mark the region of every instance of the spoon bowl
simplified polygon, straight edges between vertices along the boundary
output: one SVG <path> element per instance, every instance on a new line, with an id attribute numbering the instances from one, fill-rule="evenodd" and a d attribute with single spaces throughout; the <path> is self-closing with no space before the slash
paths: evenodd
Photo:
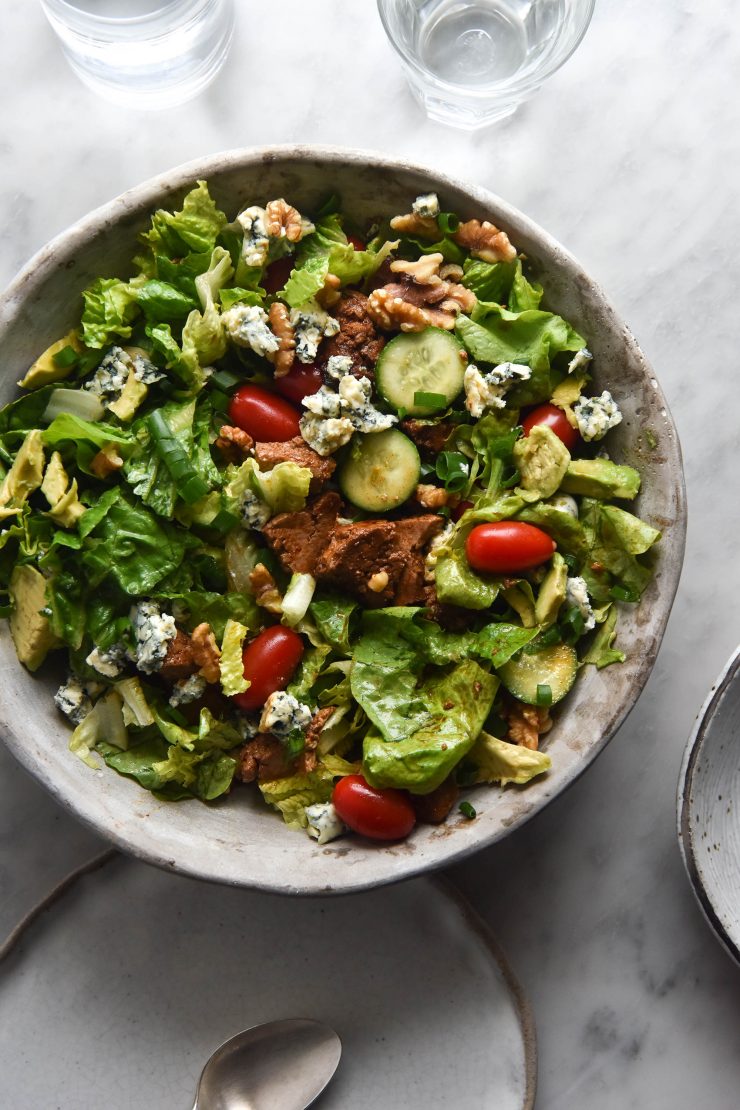
<path id="1" fill-rule="evenodd" d="M 341 1041 L 335 1031 L 322 1022 L 308 1019 L 287 1019 L 259 1025 L 240 1032 L 217 1048 L 207 1062 L 200 1076 L 193 1110 L 304 1110 L 311 1105 L 333 1077 L 341 1057 Z"/>

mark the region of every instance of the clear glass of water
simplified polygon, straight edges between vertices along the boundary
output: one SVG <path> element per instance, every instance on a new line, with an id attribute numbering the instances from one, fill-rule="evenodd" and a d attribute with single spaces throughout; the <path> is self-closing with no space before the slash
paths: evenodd
<path id="1" fill-rule="evenodd" d="M 162 109 L 181 103 L 197 95 L 211 82 L 226 58 L 232 38 L 234 15 L 233 0 L 41 0 L 42 7 L 61 44 L 70 66 L 86 85 L 107 99 L 120 104 L 141 109 Z"/>
<path id="2" fill-rule="evenodd" d="M 582 40 L 591 18 L 596 0 L 378 0 L 379 13 L 388 38 L 400 56 L 411 90 L 432 119 L 473 131 L 508 116 L 566 61 Z"/>

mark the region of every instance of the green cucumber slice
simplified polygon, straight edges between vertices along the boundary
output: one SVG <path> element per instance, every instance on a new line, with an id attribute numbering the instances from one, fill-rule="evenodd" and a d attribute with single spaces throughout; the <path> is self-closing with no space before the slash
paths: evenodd
<path id="1" fill-rule="evenodd" d="M 497 674 L 508 691 L 519 700 L 532 705 L 543 704 L 541 689 L 538 697 L 538 687 L 549 687 L 551 694 L 551 704 L 555 704 L 563 698 L 571 688 L 575 680 L 578 667 L 578 660 L 576 652 L 572 646 L 562 643 L 541 648 L 532 652 L 521 651 L 516 658 L 510 660 L 497 670 Z"/>
<path id="2" fill-rule="evenodd" d="M 401 334 L 389 342 L 382 350 L 375 369 L 375 380 L 378 391 L 389 405 L 411 416 L 428 416 L 444 410 L 461 393 L 467 360 L 467 355 L 462 345 L 454 335 L 439 328 L 429 327 L 419 332 Z"/>
<path id="3" fill-rule="evenodd" d="M 339 470 L 338 481 L 340 488 L 347 499 L 359 508 L 371 512 L 385 512 L 394 509 L 406 501 L 413 493 L 419 481 L 420 473 L 420 460 L 416 445 L 406 436 L 395 428 L 380 432 L 354 437 L 349 450 Z"/>

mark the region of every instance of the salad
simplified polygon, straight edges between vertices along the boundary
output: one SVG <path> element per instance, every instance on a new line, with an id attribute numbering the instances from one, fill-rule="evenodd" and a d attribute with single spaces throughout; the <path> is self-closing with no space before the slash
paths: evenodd
<path id="1" fill-rule="evenodd" d="M 373 227 L 357 226 L 335 196 L 309 215 L 280 198 L 248 206 L 230 222 L 200 180 L 177 211 L 155 211 L 128 277 L 103 276 L 83 292 L 80 322 L 20 372 L 22 395 L 0 412 L 0 572 L 6 616 L 19 660 L 29 669 L 65 664 L 55 703 L 72 727 L 69 749 L 93 768 L 105 764 L 163 799 L 212 801 L 239 789 L 256 790 L 288 823 L 324 843 L 350 830 L 378 840 L 404 838 L 416 823 L 477 816 L 463 791 L 474 784 L 524 784 L 552 765 L 540 742 L 581 669 L 624 661 L 614 636 L 622 603 L 637 603 L 651 576 L 650 555 L 660 533 L 628 510 L 640 487 L 639 471 L 610 458 L 603 437 L 623 419 L 612 394 L 591 390 L 588 342 L 566 320 L 542 307 L 543 291 L 505 233 L 485 220 L 462 221 L 432 194 L 415 198 L 409 210 Z"/>

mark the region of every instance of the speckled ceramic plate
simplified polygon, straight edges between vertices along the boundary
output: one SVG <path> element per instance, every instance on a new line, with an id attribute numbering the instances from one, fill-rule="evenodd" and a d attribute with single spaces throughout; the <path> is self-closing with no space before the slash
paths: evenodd
<path id="1" fill-rule="evenodd" d="M 340 1035 L 344 1050 L 337 1075 L 320 1102 L 323 1110 L 466 1107 L 478 1110 L 531 1110 L 534 1104 L 536 1061 L 533 1024 L 521 991 L 487 929 L 449 883 L 426 879 L 337 899 L 286 899 L 225 887 L 204 890 L 203 885 L 119 858 L 85 879 L 29 931 L 1 973 L 0 1024 L 3 1106 L 71 1110 L 180 1110 L 191 1105 L 199 1072 L 214 1047 L 241 1029 L 282 1017 L 305 1016 L 327 1021 Z"/>
<path id="2" fill-rule="evenodd" d="M 685 497 L 678 437 L 657 381 L 638 346 L 601 291 L 572 256 L 532 221 L 491 193 L 432 171 L 378 155 L 332 148 L 281 148 L 223 153 L 181 167 L 137 187 L 92 214 L 53 241 L 30 262 L 0 302 L 0 344 L 5 372 L 0 384 L 0 404 L 15 396 L 15 382 L 40 351 L 79 320 L 80 293 L 95 277 L 127 272 L 138 234 L 155 208 L 176 206 L 196 178 L 207 178 L 220 207 L 232 214 L 247 203 L 283 195 L 309 212 L 330 190 L 340 193 L 344 208 L 361 222 L 408 209 L 409 201 L 421 192 L 438 191 L 444 206 L 465 217 L 489 218 L 507 231 L 546 290 L 546 306 L 564 315 L 586 338 L 594 354 L 595 390 L 613 389 L 625 418 L 609 439 L 614 457 L 640 468 L 644 484 L 636 511 L 663 532 L 654 579 L 637 609 L 625 609 L 618 638 L 628 662 L 599 671 L 588 667 L 562 707 L 547 742 L 554 769 L 525 788 L 480 788 L 470 793 L 478 819 L 453 818 L 441 828 L 422 826 L 402 845 L 373 845 L 348 838 L 320 848 L 306 836 L 288 830 L 251 790 L 236 791 L 224 804 L 207 807 L 198 802 L 165 803 L 109 770 L 95 774 L 67 752 L 68 730 L 51 700 L 61 674 L 29 675 L 16 660 L 5 622 L 0 629 L 0 733 L 19 760 L 68 808 L 117 845 L 153 863 L 212 880 L 289 893 L 340 892 L 370 887 L 451 863 L 509 834 L 570 785 L 602 750 L 632 708 L 653 667 L 677 587 L 685 543 Z"/>
<path id="3" fill-rule="evenodd" d="M 679 842 L 685 864 L 695 895 L 707 920 L 732 957 L 740 964 L 740 649 L 738 647 L 719 677 L 701 711 L 687 747 L 679 780 L 677 809 Z"/>

